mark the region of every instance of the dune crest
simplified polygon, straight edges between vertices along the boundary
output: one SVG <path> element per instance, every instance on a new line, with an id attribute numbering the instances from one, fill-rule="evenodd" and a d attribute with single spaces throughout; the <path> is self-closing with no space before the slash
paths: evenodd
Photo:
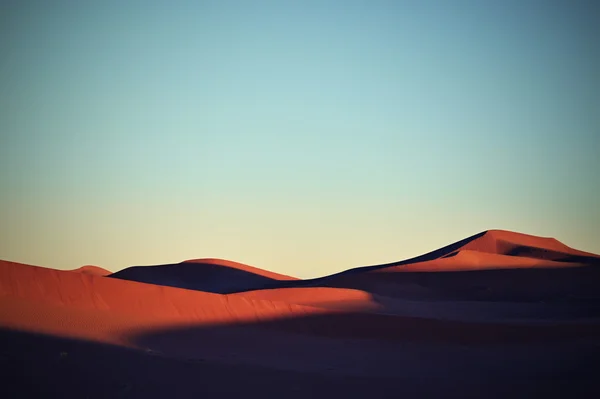
<path id="1" fill-rule="evenodd" d="M 223 266 L 237 269 L 276 280 L 298 280 L 298 278 L 273 272 L 255 267 L 240 263 L 228 260 L 216 258 L 201 258 L 199 259 L 195 259 L 183 261 L 182 263 L 202 264 Z"/>
<path id="2" fill-rule="evenodd" d="M 504 230 L 487 230 L 441 248 L 413 258 L 385 264 L 355 268 L 339 273 L 340 275 L 366 272 L 403 271 L 413 271 L 468 270 L 477 265 L 477 269 L 489 269 L 523 267 L 557 267 L 562 265 L 566 267 L 577 265 L 594 264 L 600 264 L 600 255 L 585 252 L 567 246 L 554 238 L 537 236 Z M 447 261 L 448 258 L 455 258 L 451 261 Z"/>
<path id="3" fill-rule="evenodd" d="M 120 279 L 201 291 L 223 294 L 227 294 L 244 291 L 274 287 L 283 282 L 296 281 L 296 278 L 272 272 L 235 262 L 221 259 L 208 258 L 204 259 L 189 260 L 176 264 L 171 264 L 151 266 L 138 266 L 130 267 L 109 275 L 108 277 Z"/>
<path id="4" fill-rule="evenodd" d="M 466 244 L 462 249 L 467 250 L 474 250 L 482 252 L 516 256 L 528 256 L 527 249 L 537 250 L 539 252 L 545 252 L 552 253 L 556 255 L 589 256 L 596 256 L 596 255 L 574 249 L 551 237 L 542 237 L 503 230 L 487 230 L 481 237 Z"/>
<path id="5" fill-rule="evenodd" d="M 554 238 L 536 236 L 527 234 L 495 229 L 482 232 L 420 256 L 387 264 L 354 268 L 335 274 L 314 279 L 302 280 L 233 261 L 214 258 L 204 258 L 187 260 L 177 264 L 130 267 L 109 275 L 108 277 L 153 284 L 223 294 L 239 293 L 254 297 L 277 298 L 284 298 L 295 303 L 306 303 L 307 295 L 301 290 L 291 290 L 292 288 L 313 287 L 345 288 L 362 290 L 363 282 L 349 282 L 349 276 L 356 275 L 363 279 L 368 279 L 369 274 L 376 273 L 460 271 L 479 270 L 546 268 L 575 267 L 600 263 L 600 256 L 570 248 Z M 319 302 L 318 298 L 331 296 L 330 293 L 319 292 L 311 303 Z M 341 298 L 348 298 L 349 292 L 339 291 Z M 337 282 L 342 276 L 347 286 Z M 284 290 L 285 294 L 275 291 L 265 290 Z"/>
<path id="6" fill-rule="evenodd" d="M 591 263 L 595 263 L 600 260 L 600 256 L 571 248 L 554 238 L 542 237 L 502 230 L 489 230 L 482 233 L 477 237 L 455 250 L 425 262 L 407 263 L 402 269 L 406 271 L 447 270 L 474 270 L 488 269 L 541 267 L 545 268 L 564 267 L 571 267 Z"/>

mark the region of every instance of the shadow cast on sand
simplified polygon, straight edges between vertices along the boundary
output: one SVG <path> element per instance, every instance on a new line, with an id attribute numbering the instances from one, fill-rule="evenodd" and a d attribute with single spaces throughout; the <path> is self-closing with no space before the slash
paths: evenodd
<path id="1" fill-rule="evenodd" d="M 279 398 L 382 397 L 397 398 L 458 397 L 469 398 L 592 397 L 599 393 L 594 368 L 600 358 L 600 325 L 515 326 L 496 324 L 463 323 L 351 313 L 340 313 L 233 324 L 184 326 L 133 331 L 126 334 L 131 344 L 143 350 L 138 350 L 86 341 L 0 329 L 2 369 L 9 372 L 0 392 L 5 397 L 116 398 L 179 398 L 206 397 L 233 398 Z"/>
<path id="2" fill-rule="evenodd" d="M 0 366 L 4 372 L 4 380 L 0 387 L 0 396 L 4 398 L 59 398 L 63 399 L 156 398 L 282 398 L 302 398 L 335 397 L 342 388 L 362 393 L 361 397 L 368 392 L 380 397 L 386 397 L 387 386 L 381 386 L 377 378 L 349 378 L 342 376 L 325 376 L 315 373 L 301 373 L 251 365 L 236 365 L 200 360 L 192 361 L 154 355 L 143 351 L 88 341 L 6 330 L 0 330 L 0 340 L 3 344 L 0 356 Z"/>
<path id="3" fill-rule="evenodd" d="M 493 269 L 487 270 L 424 272 L 371 273 L 363 275 L 360 279 L 350 275 L 316 281 L 291 282 L 296 284 L 302 283 L 307 287 L 322 286 L 327 287 L 360 289 L 375 294 L 405 299 L 480 301 L 509 302 L 543 302 L 600 305 L 600 292 L 597 287 L 600 282 L 600 268 L 595 265 L 578 267 L 556 268 L 502 269 L 500 265 Z"/>

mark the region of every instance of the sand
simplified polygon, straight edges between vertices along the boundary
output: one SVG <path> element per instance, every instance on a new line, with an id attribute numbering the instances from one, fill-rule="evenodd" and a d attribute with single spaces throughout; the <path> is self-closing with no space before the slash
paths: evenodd
<path id="1" fill-rule="evenodd" d="M 130 267 L 113 274 L 95 265 L 64 271 L 0 260 L 0 360 L 8 378 L 2 386 L 4 397 L 104 398 L 109 397 L 155 398 L 164 397 L 395 397 L 596 397 L 599 393 L 594 370 L 600 358 L 600 256 L 570 248 L 555 240 L 493 229 L 408 261 L 364 267 L 316 279 L 302 280 L 225 260 L 200 259 L 167 265 Z"/>

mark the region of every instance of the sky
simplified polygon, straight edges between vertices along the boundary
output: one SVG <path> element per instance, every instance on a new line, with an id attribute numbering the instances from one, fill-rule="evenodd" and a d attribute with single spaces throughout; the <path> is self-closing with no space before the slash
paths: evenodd
<path id="1" fill-rule="evenodd" d="M 92 264 L 114 271 L 130 266 L 170 263 L 197 258 L 223 258 L 302 278 L 316 277 L 359 266 L 391 262 L 422 254 L 488 229 L 503 229 L 556 238 L 578 249 L 600 254 L 600 6 L 594 1 L 513 0 L 499 1 L 364 0 L 314 1 L 14 1 L 0 0 L 0 259 L 62 269 Z"/>

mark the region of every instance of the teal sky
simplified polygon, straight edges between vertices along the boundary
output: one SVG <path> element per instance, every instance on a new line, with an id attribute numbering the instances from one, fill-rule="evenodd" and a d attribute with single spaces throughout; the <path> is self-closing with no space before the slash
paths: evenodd
<path id="1" fill-rule="evenodd" d="M 500 228 L 556 238 L 579 249 L 600 253 L 600 6 L 595 1 L 420 1 L 73 1 L 0 1 L 0 259 L 68 269 L 91 263 L 115 271 L 127 266 L 176 262 L 189 258 L 220 257 L 299 277 L 314 277 L 353 267 L 398 260 L 420 254 L 487 229 Z"/>

